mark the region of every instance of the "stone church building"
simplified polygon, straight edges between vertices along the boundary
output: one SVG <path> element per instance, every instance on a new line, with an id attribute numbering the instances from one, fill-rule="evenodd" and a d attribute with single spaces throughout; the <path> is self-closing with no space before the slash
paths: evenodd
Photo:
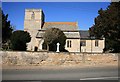
<path id="1" fill-rule="evenodd" d="M 84 31 L 78 29 L 79 27 L 77 22 L 46 22 L 44 21 L 45 17 L 45 16 L 42 10 L 40 9 L 25 9 L 24 27 L 24 31 L 28 31 L 30 33 L 31 37 L 31 43 L 30 41 L 27 45 L 28 50 L 31 51 L 43 51 L 47 49 L 45 48 L 43 42 L 44 44 L 43 36 L 45 32 L 46 29 L 51 28 L 58 28 L 62 30 L 66 36 L 67 37 L 65 47 L 65 49 L 69 51 L 70 52 L 96 52 L 100 53 L 104 51 L 103 50 L 105 46 L 105 39 L 98 39 L 92 38 L 92 40 L 89 36 L 89 32 L 87 31 L 88 30 Z"/>

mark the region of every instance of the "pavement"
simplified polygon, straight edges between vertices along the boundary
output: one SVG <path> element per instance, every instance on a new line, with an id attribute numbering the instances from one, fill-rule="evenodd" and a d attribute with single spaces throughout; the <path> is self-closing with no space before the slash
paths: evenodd
<path id="1" fill-rule="evenodd" d="M 20 67 L 15 68 L 14 69 L 12 65 L 12 67 L 8 69 L 9 68 L 4 68 L 2 71 L 2 79 L 5 80 L 29 80 L 33 81 L 38 80 L 118 80 L 119 76 L 118 78 L 118 66 L 114 65 L 110 66 L 108 65 L 104 65 L 106 66 L 80 66 L 82 67 L 78 66 L 67 66 L 69 67 L 59 66 L 56 67 L 52 66 L 45 67 L 34 66 L 30 68 L 31 67 L 27 67 L 23 69 L 22 67 L 20 70 Z"/>

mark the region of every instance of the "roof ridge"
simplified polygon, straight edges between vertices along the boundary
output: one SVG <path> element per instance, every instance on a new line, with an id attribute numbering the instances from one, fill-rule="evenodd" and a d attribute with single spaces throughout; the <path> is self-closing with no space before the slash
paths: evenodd
<path id="1" fill-rule="evenodd" d="M 54 24 L 62 24 L 65 25 L 63 24 L 75 26 L 77 27 L 77 22 L 45 22 L 45 25 Z"/>
<path id="2" fill-rule="evenodd" d="M 82 31 L 90 31 L 88 30 L 79 30 Z"/>
<path id="3" fill-rule="evenodd" d="M 77 28 L 78 28 L 77 22 L 45 22 L 43 26 L 43 28 L 45 28 L 51 26 L 55 26 L 57 29 L 57 25 L 59 28 L 64 28 L 63 27 L 67 29 L 68 28 L 72 27 L 76 29 Z M 60 26 L 61 27 L 59 27 L 59 26 Z"/>
<path id="4" fill-rule="evenodd" d="M 51 22 L 44 22 L 47 23 L 78 23 L 76 22 L 71 22 L 67 21 L 69 22 L 63 22 L 65 21 L 61 22 L 63 21 L 59 22 L 53 22 L 55 21 Z"/>

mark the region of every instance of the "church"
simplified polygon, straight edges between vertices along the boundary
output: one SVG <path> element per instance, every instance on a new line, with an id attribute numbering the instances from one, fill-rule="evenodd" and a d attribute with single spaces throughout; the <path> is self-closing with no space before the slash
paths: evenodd
<path id="1" fill-rule="evenodd" d="M 46 22 L 44 21 L 45 17 L 44 12 L 43 13 L 42 9 L 25 9 L 24 26 L 24 31 L 25 31 L 29 32 L 31 36 L 31 40 L 27 45 L 27 50 L 30 51 L 44 51 L 48 50 L 44 47 L 44 41 L 43 36 L 45 32 L 46 29 L 51 28 L 58 28 L 63 31 L 63 32 L 66 36 L 67 37 L 65 47 L 66 50 L 70 52 L 87 52 L 91 53 L 93 52 L 102 53 L 105 46 L 105 40 L 104 38 L 100 39 L 92 38 L 90 37 L 89 32 L 88 30 L 79 30 L 79 27 L 77 22 Z"/>

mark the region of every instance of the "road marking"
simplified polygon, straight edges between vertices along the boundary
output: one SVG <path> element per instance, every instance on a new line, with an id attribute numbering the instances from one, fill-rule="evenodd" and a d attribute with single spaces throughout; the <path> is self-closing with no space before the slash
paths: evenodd
<path id="1" fill-rule="evenodd" d="M 79 79 L 82 80 L 94 80 L 107 79 L 117 79 L 117 81 L 120 77 L 99 77 L 97 78 L 89 78 Z"/>

